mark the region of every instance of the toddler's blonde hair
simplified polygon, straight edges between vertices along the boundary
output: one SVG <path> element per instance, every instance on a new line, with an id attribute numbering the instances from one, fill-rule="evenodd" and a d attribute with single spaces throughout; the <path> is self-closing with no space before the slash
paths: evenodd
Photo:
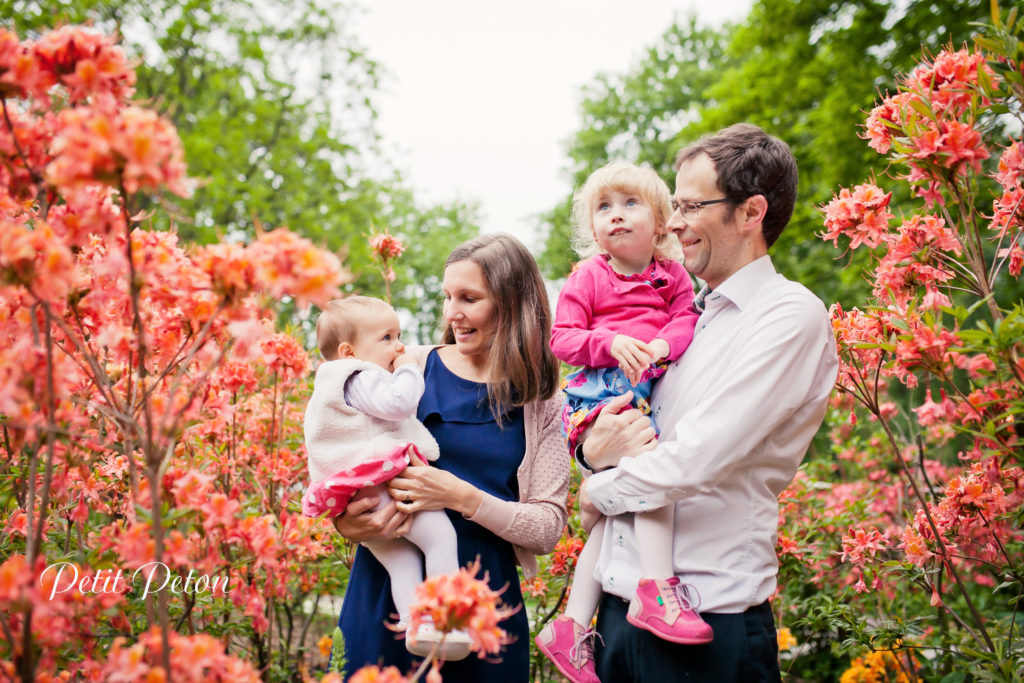
<path id="1" fill-rule="evenodd" d="M 638 194 L 652 210 L 656 224 L 654 244 L 654 258 L 662 261 L 681 260 L 681 250 L 678 240 L 667 228 L 667 221 L 672 212 L 670 204 L 671 194 L 668 186 L 652 168 L 623 161 L 612 161 L 591 174 L 585 182 L 574 195 L 572 217 L 573 230 L 571 244 L 582 260 L 603 252 L 594 237 L 593 220 L 594 203 L 602 191 L 613 191 Z"/>

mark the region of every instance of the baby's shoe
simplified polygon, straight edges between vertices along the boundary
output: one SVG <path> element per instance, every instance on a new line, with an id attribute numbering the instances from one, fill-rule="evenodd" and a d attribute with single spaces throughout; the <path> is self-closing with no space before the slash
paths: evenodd
<path id="1" fill-rule="evenodd" d="M 641 579 L 636 593 L 630 603 L 627 615 L 627 621 L 637 627 L 648 631 L 665 640 L 683 644 L 701 644 L 711 642 L 713 638 L 713 630 L 699 615 L 696 610 L 698 605 L 693 603 L 690 598 L 690 587 L 686 584 L 681 583 L 677 576 L 665 580 Z"/>
<path id="2" fill-rule="evenodd" d="M 595 637 L 600 638 L 599 634 L 593 629 L 585 629 L 569 617 L 562 615 L 546 625 L 536 637 L 535 641 L 539 649 L 571 683 L 601 683 L 596 674 L 593 649 L 593 641 Z"/>
<path id="3" fill-rule="evenodd" d="M 406 629 L 406 648 L 411 654 L 422 657 L 428 656 L 432 651 L 435 645 L 444 638 L 444 641 L 437 655 L 439 659 L 446 661 L 456 661 L 466 658 L 470 652 L 471 639 L 468 634 L 460 630 L 452 631 L 446 634 L 436 629 L 432 621 L 423 621 L 414 634 L 410 629 Z"/>

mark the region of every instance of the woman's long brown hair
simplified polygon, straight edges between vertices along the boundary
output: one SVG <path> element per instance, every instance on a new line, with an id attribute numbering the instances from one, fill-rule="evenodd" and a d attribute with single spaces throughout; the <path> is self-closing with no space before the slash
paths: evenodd
<path id="1" fill-rule="evenodd" d="M 559 386 L 559 364 L 550 349 L 551 314 L 547 293 L 535 259 L 518 239 L 505 233 L 492 233 L 470 240 L 455 248 L 448 257 L 445 266 L 467 259 L 479 266 L 495 308 L 493 335 L 487 354 L 488 395 L 491 410 L 500 424 L 504 413 L 509 408 L 552 397 Z M 442 339 L 443 344 L 454 344 L 454 333 L 451 326 L 446 324 Z"/>

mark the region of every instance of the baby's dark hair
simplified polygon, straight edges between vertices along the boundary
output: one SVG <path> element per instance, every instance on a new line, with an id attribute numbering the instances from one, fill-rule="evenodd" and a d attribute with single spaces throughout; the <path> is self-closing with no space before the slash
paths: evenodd
<path id="1" fill-rule="evenodd" d="M 344 342 L 354 343 L 358 332 L 358 323 L 361 313 L 368 310 L 379 311 L 392 311 L 391 305 L 379 298 L 355 295 L 342 299 L 331 300 L 323 309 L 317 320 L 316 330 L 317 342 L 322 357 L 326 360 L 333 360 L 337 358 L 339 345 Z"/>

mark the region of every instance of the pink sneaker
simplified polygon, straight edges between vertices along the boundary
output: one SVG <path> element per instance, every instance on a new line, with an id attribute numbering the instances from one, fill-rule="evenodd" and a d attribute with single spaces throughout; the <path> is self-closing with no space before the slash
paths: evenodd
<path id="1" fill-rule="evenodd" d="M 555 664 L 556 668 L 572 683 L 600 683 L 595 670 L 593 647 L 593 639 L 601 636 L 593 629 L 585 629 L 569 617 L 563 615 L 546 625 L 536 637 L 535 641 L 540 651 Z"/>
<path id="2" fill-rule="evenodd" d="M 701 644 L 711 642 L 713 638 L 713 630 L 699 615 L 696 611 L 697 606 L 690 600 L 690 587 L 686 584 L 681 583 L 678 577 L 672 577 L 666 580 L 641 579 L 635 595 L 630 603 L 627 615 L 627 621 L 637 627 L 648 631 L 665 640 L 682 644 Z"/>

